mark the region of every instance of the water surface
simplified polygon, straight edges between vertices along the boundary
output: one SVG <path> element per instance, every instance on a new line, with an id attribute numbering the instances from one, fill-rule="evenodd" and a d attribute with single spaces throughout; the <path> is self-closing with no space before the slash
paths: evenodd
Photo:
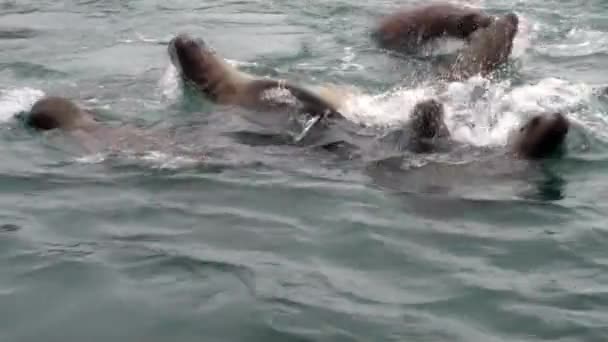
<path id="1" fill-rule="evenodd" d="M 608 337 L 608 249 L 606 173 L 608 166 L 608 98 L 597 95 L 596 88 L 608 85 L 604 71 L 608 69 L 608 1 L 480 1 L 468 3 L 498 15 L 512 9 L 523 18 L 510 66 L 493 81 L 478 79 L 442 86 L 428 81 L 428 64 L 422 59 L 399 59 L 375 48 L 367 35 L 374 22 L 404 1 L 51 1 L 0 1 L 0 192 L 0 341 L 485 341 L 605 341 Z M 243 111 L 215 107 L 180 88 L 165 51 L 167 42 L 179 31 L 202 37 L 230 61 L 252 74 L 289 78 L 310 84 L 332 83 L 352 85 L 360 91 L 344 111 L 354 123 L 371 130 L 401 125 L 417 100 L 438 95 L 446 105 L 449 127 L 455 139 L 471 148 L 446 154 L 407 157 L 401 170 L 371 167 L 366 162 L 310 147 L 247 144 L 225 133 L 264 129 Z M 84 154 L 60 133 L 41 135 L 26 129 L 16 117 L 44 94 L 65 95 L 99 111 L 106 121 L 115 125 L 130 124 L 157 134 L 142 150 L 117 153 Z M 517 162 L 500 155 L 509 131 L 534 112 L 559 109 L 574 122 L 564 158 L 538 163 Z"/>

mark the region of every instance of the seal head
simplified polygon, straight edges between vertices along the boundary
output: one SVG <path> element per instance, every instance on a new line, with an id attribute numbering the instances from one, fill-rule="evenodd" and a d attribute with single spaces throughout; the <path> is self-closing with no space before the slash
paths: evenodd
<path id="1" fill-rule="evenodd" d="M 486 76 L 494 71 L 497 67 L 506 62 L 511 54 L 513 45 L 513 41 L 518 31 L 518 26 L 519 20 L 516 14 L 510 13 L 493 21 L 488 27 L 478 29 L 470 36 L 468 45 L 460 51 L 455 61 L 449 69 L 446 76 L 450 80 L 463 80 L 478 74 L 482 76 Z"/>
<path id="2" fill-rule="evenodd" d="M 429 100 L 422 101 L 416 104 L 411 114 L 411 128 L 416 137 L 426 139 L 432 139 L 436 137 L 442 137 L 450 134 L 444 120 L 445 115 L 443 105 L 435 99 L 427 99 Z"/>
<path id="3" fill-rule="evenodd" d="M 27 125 L 37 130 L 45 131 L 55 129 L 74 130 L 78 129 L 89 130 L 97 126 L 97 122 L 91 114 L 81 108 L 73 102 L 65 98 L 61 97 L 50 96 L 38 100 L 32 107 L 25 121 Z"/>
<path id="4" fill-rule="evenodd" d="M 444 120 L 444 107 L 440 102 L 435 99 L 427 99 L 417 103 L 411 111 L 410 118 L 402 128 L 390 132 L 381 138 L 382 141 L 391 145 L 400 151 L 407 150 L 416 153 L 430 153 L 445 149 L 449 143 L 450 134 Z"/>
<path id="5" fill-rule="evenodd" d="M 520 128 L 515 132 L 512 138 L 512 148 L 515 153 L 522 157 L 530 159 L 537 159 L 547 157 L 557 152 L 562 145 L 568 133 L 570 124 L 567 118 L 562 113 L 551 113 L 549 114 L 542 114 L 536 115 L 531 118 Z"/>

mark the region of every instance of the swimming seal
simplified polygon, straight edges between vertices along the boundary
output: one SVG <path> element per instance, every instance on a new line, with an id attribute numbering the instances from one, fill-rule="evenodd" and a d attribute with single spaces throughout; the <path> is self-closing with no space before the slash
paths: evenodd
<path id="1" fill-rule="evenodd" d="M 492 72 L 499 66 L 507 61 L 512 51 L 513 41 L 517 33 L 519 20 L 516 14 L 510 13 L 493 21 L 489 26 L 479 29 L 472 34 L 469 40 L 469 44 L 460 51 L 455 61 L 444 74 L 447 79 L 453 81 L 463 80 L 478 74 L 485 77 Z"/>
<path id="2" fill-rule="evenodd" d="M 196 39 L 187 34 L 183 33 L 173 37 L 168 46 L 168 53 L 172 63 L 186 82 L 195 86 L 206 98 L 215 103 L 226 105 L 235 105 L 254 110 L 291 110 L 295 109 L 299 112 L 306 113 L 316 116 L 341 116 L 338 111 L 338 105 L 314 92 L 285 80 L 263 79 L 245 73 L 230 65 L 201 39 Z M 281 92 L 286 90 L 287 99 L 281 99 Z M 273 96 L 272 92 L 277 92 L 277 96 Z"/>
<path id="3" fill-rule="evenodd" d="M 411 111 L 410 118 L 401 129 L 396 130 L 389 133 L 380 140 L 390 143 L 400 151 L 407 150 L 417 153 L 428 153 L 437 151 L 450 136 L 449 131 L 445 123 L 445 114 L 443 105 L 435 99 L 431 98 L 418 102 Z"/>
<path id="4" fill-rule="evenodd" d="M 517 130 L 510 135 L 508 144 L 513 152 L 518 156 L 527 159 L 537 159 L 547 157 L 553 155 L 561 148 L 569 130 L 570 125 L 568 120 L 562 113 L 546 113 L 533 116 L 523 125 Z"/>
<path id="5" fill-rule="evenodd" d="M 70 99 L 58 96 L 46 96 L 35 102 L 28 113 L 24 113 L 22 117 L 25 125 L 41 132 L 56 130 L 63 131 L 69 137 L 75 141 L 80 148 L 89 153 L 96 153 L 104 151 L 128 151 L 138 153 L 143 153 L 152 149 L 167 150 L 165 149 L 175 150 L 173 139 L 168 139 L 169 134 L 157 134 L 150 130 L 143 130 L 131 125 L 122 125 L 116 126 L 99 121 L 95 112 L 84 108 L 80 106 Z"/>
<path id="6" fill-rule="evenodd" d="M 83 109 L 70 100 L 62 97 L 50 96 L 41 99 L 35 102 L 26 118 L 25 123 L 29 126 L 37 130 L 45 131 L 55 129 L 61 129 L 69 131 L 78 130 L 91 131 L 98 128 L 98 124 L 91 112 Z"/>
<path id="7" fill-rule="evenodd" d="M 428 5 L 403 9 L 382 19 L 379 24 L 372 32 L 372 37 L 381 48 L 406 53 L 415 52 L 417 48 L 434 39 L 442 37 L 452 37 L 466 40 L 473 32 L 480 28 L 487 27 L 493 21 L 492 17 L 479 10 L 446 3 L 436 3 Z"/>

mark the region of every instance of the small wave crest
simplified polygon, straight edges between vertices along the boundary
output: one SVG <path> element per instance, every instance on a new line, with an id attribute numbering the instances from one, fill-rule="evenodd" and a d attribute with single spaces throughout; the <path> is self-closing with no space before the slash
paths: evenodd
<path id="1" fill-rule="evenodd" d="M 173 65 L 169 63 L 159 81 L 158 85 L 161 93 L 163 97 L 171 101 L 175 100 L 179 97 L 180 93 L 180 86 L 178 74 L 177 70 Z"/>
<path id="2" fill-rule="evenodd" d="M 159 151 L 150 150 L 142 153 L 129 153 L 129 151 L 121 151 L 120 153 L 106 152 L 91 154 L 74 158 L 74 162 L 82 164 L 98 164 L 103 163 L 114 156 L 118 160 L 127 163 L 133 163 L 144 166 L 153 168 L 175 170 L 198 165 L 201 161 L 199 159 L 177 154 L 166 153 Z"/>

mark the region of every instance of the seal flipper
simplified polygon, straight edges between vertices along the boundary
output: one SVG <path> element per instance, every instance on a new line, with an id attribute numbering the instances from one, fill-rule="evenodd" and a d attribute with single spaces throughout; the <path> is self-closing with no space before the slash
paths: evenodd
<path id="1" fill-rule="evenodd" d="M 291 83 L 287 81 L 270 79 L 252 80 L 247 86 L 249 89 L 249 93 L 258 95 L 262 101 L 268 101 L 273 102 L 271 98 L 264 99 L 264 92 L 270 91 L 274 89 L 278 90 L 283 89 L 288 90 L 291 95 L 298 101 L 301 106 L 299 110 L 300 112 L 309 114 L 313 116 L 330 117 L 343 117 L 334 105 L 314 92 L 305 88 Z"/>

